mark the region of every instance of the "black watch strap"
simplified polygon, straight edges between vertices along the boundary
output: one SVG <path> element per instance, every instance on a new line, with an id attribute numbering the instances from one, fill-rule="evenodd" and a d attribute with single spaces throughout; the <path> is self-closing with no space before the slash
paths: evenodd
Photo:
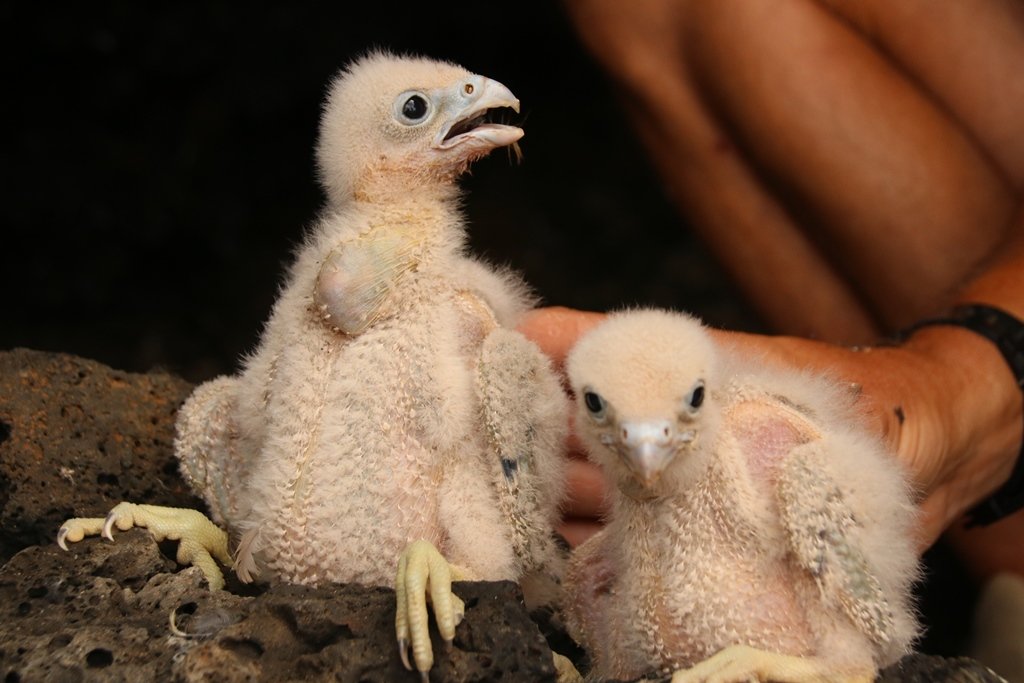
<path id="1" fill-rule="evenodd" d="M 966 328 L 985 337 L 995 344 L 1009 365 L 1019 388 L 1024 392 L 1024 323 L 1005 311 L 991 306 L 978 304 L 957 305 L 945 316 L 921 320 L 899 334 L 901 340 L 923 327 L 937 325 L 953 325 Z M 982 501 L 968 511 L 966 517 L 966 526 L 988 525 L 1011 514 L 1024 507 L 1024 445 L 1007 482 L 986 499 Z"/>

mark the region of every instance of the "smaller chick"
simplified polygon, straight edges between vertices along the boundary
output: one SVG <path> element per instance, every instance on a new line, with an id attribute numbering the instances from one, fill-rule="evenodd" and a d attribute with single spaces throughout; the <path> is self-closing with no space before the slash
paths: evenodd
<path id="1" fill-rule="evenodd" d="M 567 372 L 579 405 L 576 426 L 592 460 L 601 466 L 613 489 L 608 526 L 574 551 L 566 577 L 566 618 L 570 632 L 592 656 L 591 680 L 636 678 L 652 673 L 675 673 L 672 681 L 794 681 L 873 680 L 876 671 L 907 653 L 918 631 L 910 596 L 918 565 L 912 534 L 915 516 L 909 488 L 896 463 L 879 441 L 860 427 L 850 394 L 826 379 L 797 371 L 773 370 L 715 342 L 696 318 L 664 311 L 646 310 L 614 314 L 580 340 L 567 361 Z"/>

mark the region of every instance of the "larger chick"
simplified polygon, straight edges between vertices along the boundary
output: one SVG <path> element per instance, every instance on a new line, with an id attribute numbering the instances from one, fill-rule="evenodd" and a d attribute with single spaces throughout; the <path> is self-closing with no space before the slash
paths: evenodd
<path id="1" fill-rule="evenodd" d="M 673 681 L 801 681 L 872 680 L 877 669 L 907 653 L 917 632 L 910 592 L 918 568 L 913 541 L 914 510 L 908 488 L 893 458 L 859 424 L 848 392 L 823 379 L 794 371 L 772 370 L 714 343 L 699 321 L 681 314 L 650 310 L 615 314 L 581 340 L 568 359 L 568 373 L 579 404 L 576 426 L 592 457 L 615 487 L 607 527 L 575 551 L 566 578 L 567 622 L 593 659 L 592 679 L 632 679 L 651 672 L 676 672 Z"/>
<path id="2" fill-rule="evenodd" d="M 256 577 L 305 584 L 348 581 L 391 586 L 399 554 L 419 538 L 438 548 L 463 577 L 522 580 L 530 572 L 557 572 L 557 552 L 552 535 L 562 493 L 561 453 L 567 424 L 567 401 L 552 368 L 536 346 L 510 329 L 528 304 L 522 282 L 467 256 L 457 179 L 476 158 L 520 140 L 522 129 L 489 121 L 490 111 L 520 106 L 507 87 L 451 63 L 373 53 L 355 62 L 333 81 L 323 113 L 317 155 L 328 206 L 300 248 L 257 347 L 238 376 L 218 378 L 200 386 L 181 409 L 175 446 L 186 479 L 209 504 L 214 520 L 241 537 L 234 568 L 243 581 Z M 69 520 L 59 532 L 60 543 L 114 527 L 147 526 L 158 537 L 182 538 L 182 561 L 198 563 L 216 587 L 221 575 L 208 553 L 226 561 L 226 535 L 192 513 L 122 503 L 104 519 Z M 412 637 L 417 665 L 424 672 L 431 663 L 425 620 L 413 618 L 412 635 L 406 631 L 401 654 Z M 443 633 L 450 640 L 460 603 L 431 584 Z M 422 576 L 412 589 L 425 590 L 429 579 Z"/>

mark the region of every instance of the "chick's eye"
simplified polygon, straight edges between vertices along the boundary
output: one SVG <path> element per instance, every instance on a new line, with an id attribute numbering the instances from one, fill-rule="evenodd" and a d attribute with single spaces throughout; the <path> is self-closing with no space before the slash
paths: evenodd
<path id="1" fill-rule="evenodd" d="M 604 400 L 597 394 L 591 391 L 589 391 L 584 393 L 584 402 L 587 409 L 591 414 L 598 415 L 604 412 L 605 406 Z"/>
<path id="2" fill-rule="evenodd" d="M 412 95 L 406 100 L 402 106 L 402 114 L 410 120 L 417 121 L 421 119 L 426 115 L 428 106 L 426 101 L 421 95 Z"/>
<path id="3" fill-rule="evenodd" d="M 705 389 L 703 384 L 699 383 L 691 392 L 689 398 L 688 403 L 691 410 L 698 410 L 704 401 L 705 395 Z"/>

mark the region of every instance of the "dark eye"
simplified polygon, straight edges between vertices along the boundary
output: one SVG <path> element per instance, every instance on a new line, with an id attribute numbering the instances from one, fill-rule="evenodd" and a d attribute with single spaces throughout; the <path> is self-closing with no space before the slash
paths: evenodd
<path id="1" fill-rule="evenodd" d="M 700 407 L 704 401 L 705 395 L 705 389 L 703 383 L 698 383 L 693 389 L 690 394 L 688 402 L 690 409 L 695 411 L 700 408 Z"/>
<path id="2" fill-rule="evenodd" d="M 605 401 L 596 393 L 589 391 L 584 394 L 584 402 L 588 411 L 595 415 L 600 415 L 605 410 Z"/>
<path id="3" fill-rule="evenodd" d="M 411 95 L 404 103 L 402 107 L 402 114 L 407 118 L 411 120 L 420 120 L 427 114 L 427 102 L 421 95 Z"/>

